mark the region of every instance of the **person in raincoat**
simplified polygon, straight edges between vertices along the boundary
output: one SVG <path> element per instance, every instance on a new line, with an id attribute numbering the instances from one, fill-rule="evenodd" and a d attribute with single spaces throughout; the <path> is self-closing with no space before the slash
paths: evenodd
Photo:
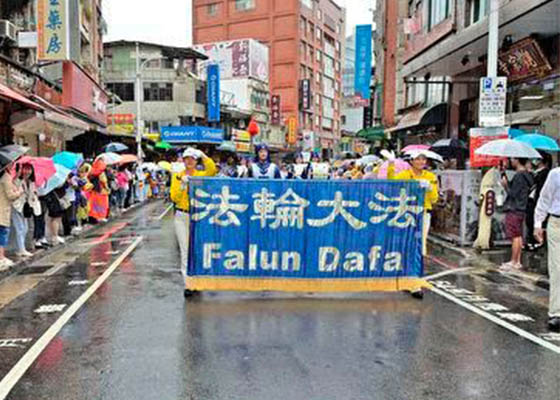
<path id="1" fill-rule="evenodd" d="M 189 177 L 208 177 L 217 175 L 217 168 L 215 162 L 200 150 L 190 147 L 183 152 L 183 158 L 185 166 L 185 171 L 173 174 L 170 191 L 170 198 L 174 205 L 174 221 L 175 231 L 180 251 L 180 269 L 185 281 L 187 277 L 187 269 L 189 245 L 190 204 L 188 191 L 189 187 Z M 185 296 L 191 295 L 192 291 L 185 289 Z M 202 169 L 197 168 L 199 161 L 202 162 Z"/>

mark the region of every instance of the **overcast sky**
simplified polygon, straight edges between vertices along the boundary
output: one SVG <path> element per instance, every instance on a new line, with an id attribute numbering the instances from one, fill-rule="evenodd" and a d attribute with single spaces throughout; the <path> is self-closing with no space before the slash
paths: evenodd
<path id="1" fill-rule="evenodd" d="M 157 0 L 152 2 L 133 0 L 104 0 L 103 5 L 105 18 L 108 24 L 108 34 L 104 40 L 118 40 L 122 39 L 146 41 L 170 45 L 181 46 L 190 45 L 192 41 L 191 30 L 191 0 Z M 373 0 L 334 0 L 347 8 L 347 34 L 352 33 L 354 25 L 371 23 L 372 15 L 369 10 L 374 2 Z"/>

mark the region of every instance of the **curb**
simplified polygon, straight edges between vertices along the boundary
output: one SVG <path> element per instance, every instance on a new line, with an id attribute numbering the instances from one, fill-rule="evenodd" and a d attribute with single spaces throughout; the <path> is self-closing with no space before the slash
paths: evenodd
<path id="1" fill-rule="evenodd" d="M 431 246 L 442 248 L 447 251 L 450 251 L 463 258 L 464 263 L 474 260 L 479 260 L 480 264 L 487 264 L 488 267 L 498 270 L 499 266 L 487 258 L 484 254 L 485 253 L 471 248 L 467 249 L 461 248 L 454 245 L 441 239 L 433 237 L 428 237 L 428 241 Z M 508 275 L 515 278 L 526 280 L 539 287 L 546 290 L 550 290 L 550 282 L 548 277 L 537 273 L 522 271 L 499 271 L 505 275 Z"/>
<path id="2" fill-rule="evenodd" d="M 77 235 L 71 235 L 65 238 L 65 243 L 50 247 L 36 250 L 33 256 L 15 263 L 15 265 L 4 271 L 0 271 L 0 282 L 12 275 L 16 274 L 27 267 L 31 266 L 35 262 L 56 252 L 69 246 L 75 242 L 81 239 L 86 235 L 107 225 L 117 220 L 121 217 L 141 206 L 148 204 L 148 202 L 142 203 L 144 204 L 136 203 L 118 216 L 110 219 L 105 222 L 99 222 L 94 225 L 88 224 L 84 226 L 82 231 Z"/>

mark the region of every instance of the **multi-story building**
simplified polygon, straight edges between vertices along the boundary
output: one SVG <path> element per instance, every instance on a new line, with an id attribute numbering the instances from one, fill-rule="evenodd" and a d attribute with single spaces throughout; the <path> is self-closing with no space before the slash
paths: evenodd
<path id="1" fill-rule="evenodd" d="M 104 132 L 107 97 L 102 87 L 100 73 L 103 52 L 102 39 L 106 26 L 102 13 L 101 0 L 68 0 L 57 2 L 45 0 L 0 1 L 0 86 L 0 137 L 2 144 L 15 141 L 31 145 L 33 153 L 47 155 L 63 148 L 77 136 L 89 132 Z M 42 50 L 53 51 L 48 59 L 42 56 Z M 71 12 L 59 13 L 53 7 L 63 7 Z M 45 26 L 51 31 L 50 41 Z"/>
<path id="2" fill-rule="evenodd" d="M 409 142 L 429 142 L 443 136 L 457 137 L 467 140 L 470 127 L 479 126 L 478 116 L 479 80 L 485 76 L 488 45 L 488 16 L 491 0 L 402 0 L 396 1 L 381 1 L 385 15 L 384 23 L 386 43 L 384 71 L 395 76 L 395 90 L 384 89 L 384 120 L 389 131 Z M 559 60 L 560 36 L 560 0 L 499 0 L 499 75 L 508 77 L 506 126 L 532 131 L 537 130 L 556 137 L 560 137 L 560 64 Z M 395 62 L 387 59 L 392 53 L 397 56 Z M 397 47 L 397 38 L 402 38 L 401 45 Z M 395 37 L 394 46 L 390 38 Z"/>
<path id="3" fill-rule="evenodd" d="M 252 38 L 268 45 L 270 57 L 270 95 L 280 95 L 282 123 L 290 119 L 296 119 L 300 138 L 313 136 L 314 148 L 323 150 L 325 154 L 333 153 L 340 138 L 340 116 L 342 89 L 341 72 L 345 41 L 345 11 L 332 0 L 299 0 L 281 1 L 259 0 L 193 0 L 193 39 L 195 44 L 227 40 Z M 298 143 L 298 136 L 287 134 L 289 144 L 295 147 Z"/>
<path id="4" fill-rule="evenodd" d="M 355 64 L 356 52 L 355 33 L 346 38 L 345 45 L 345 51 L 344 62 L 342 70 L 342 80 L 343 78 L 342 89 L 343 87 L 342 93 L 344 97 L 353 96 L 355 93 L 354 81 L 355 77 Z"/>

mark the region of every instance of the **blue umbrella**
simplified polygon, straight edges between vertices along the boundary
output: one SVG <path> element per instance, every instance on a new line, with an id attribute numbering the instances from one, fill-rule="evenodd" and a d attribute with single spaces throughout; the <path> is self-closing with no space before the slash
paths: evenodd
<path id="1" fill-rule="evenodd" d="M 44 186 L 38 189 L 39 196 L 43 196 L 49 193 L 55 189 L 63 185 L 72 171 L 70 169 L 63 166 L 59 164 L 55 164 L 56 173 L 46 182 Z"/>
<path id="2" fill-rule="evenodd" d="M 515 142 L 516 141 L 522 142 L 529 145 L 535 149 L 539 150 L 548 151 L 560 151 L 560 147 L 556 141 L 552 138 L 548 136 L 540 134 L 532 133 L 534 134 L 525 134 L 514 138 Z"/>
<path id="3" fill-rule="evenodd" d="M 113 142 L 105 146 L 104 150 L 106 151 L 104 152 L 116 152 L 116 153 L 124 151 L 128 151 L 128 146 L 124 145 L 123 143 Z"/>
<path id="4" fill-rule="evenodd" d="M 523 130 L 519 129 L 511 128 L 509 130 L 509 137 L 513 139 L 514 139 L 522 135 L 528 134 L 527 133 L 527 132 Z"/>
<path id="5" fill-rule="evenodd" d="M 79 167 L 83 161 L 83 155 L 81 154 L 64 151 L 53 155 L 52 159 L 55 164 L 61 165 L 71 170 Z"/>

